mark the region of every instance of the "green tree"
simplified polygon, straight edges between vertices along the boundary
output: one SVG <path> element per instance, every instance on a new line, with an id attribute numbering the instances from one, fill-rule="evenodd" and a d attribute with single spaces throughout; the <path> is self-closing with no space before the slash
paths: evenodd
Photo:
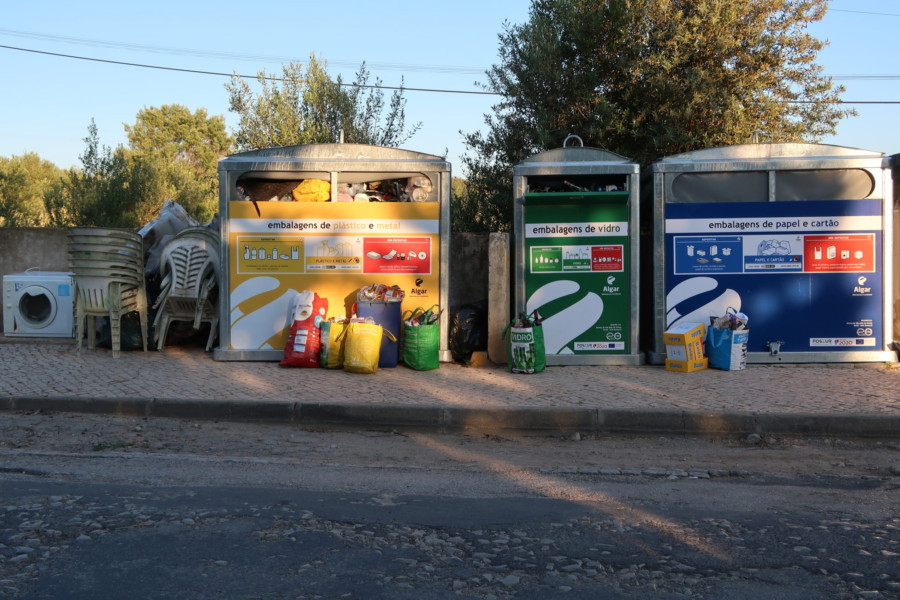
<path id="1" fill-rule="evenodd" d="M 192 113 L 187 107 L 175 104 L 143 109 L 137 113 L 135 125 L 125 125 L 129 143 L 127 156 L 136 172 L 161 179 L 158 183 L 164 196 L 177 202 L 198 221 L 207 221 L 216 213 L 218 205 L 218 161 L 230 152 L 234 144 L 233 138 L 227 133 L 223 116 L 208 117 L 206 109 L 199 109 Z"/>
<path id="2" fill-rule="evenodd" d="M 646 165 L 661 157 L 694 149 L 749 142 L 756 132 L 767 142 L 816 141 L 834 132 L 839 120 L 853 113 L 838 104 L 843 88 L 834 86 L 815 59 L 825 44 L 807 32 L 808 25 L 823 18 L 829 0 L 533 0 L 527 24 L 506 26 L 499 43 L 500 64 L 488 71 L 488 88 L 503 97 L 484 120 L 489 131 L 465 134 L 466 149 L 475 153 L 462 158 L 469 178 L 468 191 L 481 208 L 473 226 L 492 226 L 499 221 L 506 230 L 511 222 L 511 167 L 537 152 L 560 146 L 567 134 L 576 133 L 589 145 L 609 149 Z"/>
<path id="3" fill-rule="evenodd" d="M 242 151 L 290 145 L 338 142 L 342 131 L 345 142 L 396 147 L 411 137 L 421 125 L 417 124 L 405 129 L 405 99 L 401 90 L 396 89 L 386 107 L 380 80 L 369 83 L 370 76 L 364 64 L 357 73 L 355 82 L 348 91 L 340 76 L 333 80 L 326 71 L 327 64 L 312 55 L 307 66 L 294 62 L 283 65 L 280 83 L 263 71 L 258 72 L 259 91 L 256 95 L 248 83 L 235 74 L 227 85 L 230 109 L 240 117 L 235 136 L 238 149 Z"/>
<path id="4" fill-rule="evenodd" d="M 17 227 L 37 227 L 51 224 L 44 201 L 61 182 L 63 175 L 63 171 L 50 162 L 42 159 L 35 153 L 27 153 L 23 155 L 6 158 L 0 157 L 0 226 Z"/>
<path id="5" fill-rule="evenodd" d="M 170 199 L 178 203 L 195 219 L 201 222 L 210 220 L 218 209 L 218 160 L 230 151 L 234 140 L 226 133 L 223 116 L 209 117 L 203 108 L 193 112 L 179 104 L 139 110 L 134 125 L 125 125 L 129 146 L 119 146 L 114 150 L 101 144 L 94 120 L 89 126 L 85 149 L 81 157 L 82 169 L 69 169 L 60 187 L 54 191 L 47 204 L 51 223 L 58 225 L 72 225 L 138 228 L 155 218 L 164 202 Z"/>
<path id="6" fill-rule="evenodd" d="M 157 157 L 132 156 L 126 148 L 120 146 L 114 150 L 107 146 L 101 146 L 96 125 L 92 119 L 85 139 L 86 149 L 80 157 L 82 169 L 69 169 L 59 192 L 60 201 L 52 207 L 52 220 L 57 224 L 125 228 L 137 228 L 154 218 L 159 208 L 168 197 L 165 163 Z"/>

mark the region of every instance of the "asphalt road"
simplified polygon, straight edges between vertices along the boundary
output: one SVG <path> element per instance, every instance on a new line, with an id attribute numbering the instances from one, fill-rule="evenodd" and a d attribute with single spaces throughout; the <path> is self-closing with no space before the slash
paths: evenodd
<path id="1" fill-rule="evenodd" d="M 900 596 L 900 446 L 895 443 L 776 437 L 766 439 L 560 436 L 516 437 L 312 431 L 286 426 L 55 414 L 0 414 L 0 599 L 162 598 L 173 599 L 423 598 L 563 598 L 848 599 Z"/>

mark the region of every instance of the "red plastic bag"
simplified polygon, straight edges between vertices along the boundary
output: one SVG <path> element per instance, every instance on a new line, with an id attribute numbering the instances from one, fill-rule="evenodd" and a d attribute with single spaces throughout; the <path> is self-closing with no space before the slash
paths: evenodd
<path id="1" fill-rule="evenodd" d="M 294 298 L 290 314 L 292 322 L 284 351 L 284 358 L 278 363 L 282 366 L 305 367 L 318 367 L 321 344 L 321 337 L 320 326 L 326 317 L 328 306 L 328 300 L 320 297 L 314 292 L 305 289 Z"/>

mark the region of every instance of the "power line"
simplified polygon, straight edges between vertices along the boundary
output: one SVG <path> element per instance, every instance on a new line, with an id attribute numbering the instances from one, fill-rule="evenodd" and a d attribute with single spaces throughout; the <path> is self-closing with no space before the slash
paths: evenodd
<path id="1" fill-rule="evenodd" d="M 246 79 L 258 79 L 256 76 L 180 68 L 95 58 L 23 48 L 5 45 L 0 45 L 0 48 L 44 55 L 117 65 L 188 73 L 206 75 L 230 77 L 234 76 Z M 342 86 L 360 88 L 441 93 L 480 95 L 500 95 L 494 92 L 488 92 L 469 90 L 459 90 L 428 88 L 414 88 L 402 86 L 372 85 L 367 84 L 341 83 Z M 284 81 L 284 77 L 266 76 L 265 79 L 273 81 Z"/>
<path id="2" fill-rule="evenodd" d="M 900 79 L 900 74 L 859 74 L 855 75 L 830 75 L 829 77 L 834 80 L 867 80 L 876 81 L 885 80 L 883 81 Z"/>
<path id="3" fill-rule="evenodd" d="M 125 42 L 116 42 L 30 32 L 0 28 L 0 35 L 4 35 L 81 45 L 185 56 L 253 62 L 283 63 L 297 61 L 297 57 L 265 55 L 166 47 Z M 366 63 L 368 67 L 377 70 L 394 70 L 468 74 L 483 74 L 484 70 L 470 67 L 439 65 L 422 65 L 398 63 Z M 358 67 L 360 62 L 328 60 L 329 65 L 348 67 Z"/>
<path id="4" fill-rule="evenodd" d="M 227 77 L 237 77 L 245 79 L 257 79 L 258 76 L 225 73 L 219 72 L 152 65 L 73 55 L 16 47 L 0 44 L 0 48 L 57 57 L 125 66 L 186 73 Z M 457 90 L 433 88 L 412 88 L 401 86 L 393 86 L 347 83 L 341 83 L 342 86 L 361 88 L 419 92 L 501 96 L 502 94 L 495 92 L 467 90 Z M 878 105 L 893 105 L 900 104 L 900 101 L 893 101 L 835 100 L 834 103 L 839 104 Z M 900 75 L 872 75 L 868 76 L 842 76 L 845 77 L 871 77 L 900 78 Z M 263 79 L 274 81 L 285 81 L 283 77 L 267 76 Z M 791 103 L 802 104 L 814 103 L 812 101 L 791 101 Z"/>
<path id="5" fill-rule="evenodd" d="M 900 17 L 900 14 L 890 13 L 874 12 L 854 10 L 844 9 L 837 9 L 829 8 L 827 12 L 838 12 L 851 13 L 871 15 Z"/>

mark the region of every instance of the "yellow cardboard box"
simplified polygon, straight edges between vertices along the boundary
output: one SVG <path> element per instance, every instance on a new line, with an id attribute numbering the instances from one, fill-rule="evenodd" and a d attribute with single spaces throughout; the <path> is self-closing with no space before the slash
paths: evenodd
<path id="1" fill-rule="evenodd" d="M 665 369 L 670 371 L 687 373 L 702 370 L 708 368 L 708 358 L 704 357 L 696 360 L 682 361 L 666 359 L 665 364 Z"/>
<path id="2" fill-rule="evenodd" d="M 706 336 L 706 324 L 699 322 L 689 322 L 676 325 L 665 331 L 664 336 L 664 344 L 685 345 L 691 342 L 704 340 Z"/>
<path id="3" fill-rule="evenodd" d="M 677 325 L 666 331 L 663 335 L 663 340 L 666 347 L 666 359 L 681 362 L 697 362 L 705 356 L 703 345 L 706 337 L 706 324 L 697 322 L 690 322 Z"/>

